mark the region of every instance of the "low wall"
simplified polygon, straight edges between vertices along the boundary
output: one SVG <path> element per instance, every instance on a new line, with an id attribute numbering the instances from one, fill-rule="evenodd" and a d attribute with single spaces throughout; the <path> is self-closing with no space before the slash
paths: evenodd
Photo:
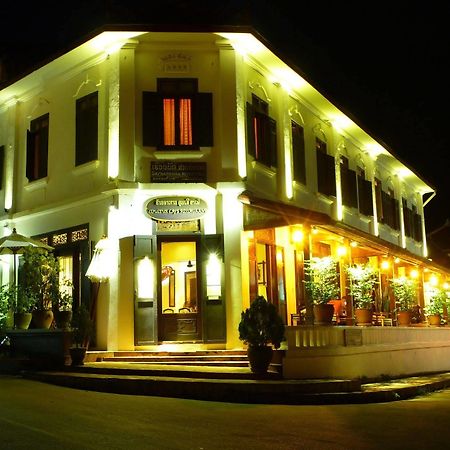
<path id="1" fill-rule="evenodd" d="M 287 348 L 283 363 L 283 377 L 293 379 L 330 378 L 342 378 L 351 379 L 364 377 L 375 378 L 385 375 L 393 377 L 397 376 L 446 371 L 450 371 L 450 327 L 362 327 L 340 326 L 323 327 L 317 326 L 298 326 L 286 328 Z"/>

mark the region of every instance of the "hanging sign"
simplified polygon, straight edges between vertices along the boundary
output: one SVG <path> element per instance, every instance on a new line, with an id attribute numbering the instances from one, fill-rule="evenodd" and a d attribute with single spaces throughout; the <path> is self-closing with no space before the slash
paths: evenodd
<path id="1" fill-rule="evenodd" d="M 187 221 L 199 219 L 205 215 L 207 211 L 207 203 L 202 199 L 195 197 L 166 196 L 162 197 L 157 197 L 147 200 L 144 206 L 146 215 L 154 220 L 163 221 Z"/>

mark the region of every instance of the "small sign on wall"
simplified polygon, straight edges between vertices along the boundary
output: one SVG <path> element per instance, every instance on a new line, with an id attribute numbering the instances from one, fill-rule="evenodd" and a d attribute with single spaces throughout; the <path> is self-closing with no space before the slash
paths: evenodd
<path id="1" fill-rule="evenodd" d="M 205 183 L 207 180 L 207 167 L 205 162 L 180 162 L 158 161 L 151 161 L 151 182 L 156 183 Z"/>
<path id="2" fill-rule="evenodd" d="M 155 197 L 146 201 L 144 205 L 144 209 L 146 216 L 154 220 L 161 221 L 193 221 L 202 218 L 206 213 L 208 208 L 207 204 L 203 199 L 195 197 L 167 196 L 160 197 Z"/>

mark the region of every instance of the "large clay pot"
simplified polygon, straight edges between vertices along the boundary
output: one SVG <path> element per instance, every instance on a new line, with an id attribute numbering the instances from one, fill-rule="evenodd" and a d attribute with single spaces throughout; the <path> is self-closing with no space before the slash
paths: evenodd
<path id="1" fill-rule="evenodd" d="M 441 324 L 441 318 L 440 314 L 432 314 L 434 315 L 429 315 L 427 316 L 428 324 L 431 326 L 440 326 Z"/>
<path id="2" fill-rule="evenodd" d="M 355 310 L 356 324 L 360 326 L 371 326 L 372 324 L 372 310 L 369 308 L 357 308 Z"/>
<path id="3" fill-rule="evenodd" d="M 71 321 L 72 317 L 72 311 L 56 311 L 55 314 L 55 318 L 56 328 L 66 330 L 70 328 Z"/>
<path id="4" fill-rule="evenodd" d="M 410 311 L 399 311 L 397 315 L 397 325 L 400 326 L 408 326 L 411 324 L 412 312 Z"/>
<path id="5" fill-rule="evenodd" d="M 84 361 L 86 354 L 87 348 L 85 347 L 71 347 L 69 350 L 71 358 L 71 365 L 73 366 L 84 365 Z"/>
<path id="6" fill-rule="evenodd" d="M 41 329 L 49 329 L 52 323 L 54 315 L 52 310 L 35 310 L 32 314 L 32 321 L 34 328 Z"/>
<path id="7" fill-rule="evenodd" d="M 319 304 L 314 306 L 313 310 L 314 316 L 314 325 L 331 325 L 334 313 L 334 308 L 333 304 Z"/>
<path id="8" fill-rule="evenodd" d="M 273 351 L 272 347 L 268 346 L 249 346 L 247 350 L 247 354 L 251 371 L 256 374 L 265 374 L 269 367 L 272 357 Z"/>
<path id="9" fill-rule="evenodd" d="M 29 328 L 32 318 L 32 314 L 28 312 L 24 313 L 15 313 L 14 316 L 14 327 L 17 329 L 21 329 L 25 330 Z"/>

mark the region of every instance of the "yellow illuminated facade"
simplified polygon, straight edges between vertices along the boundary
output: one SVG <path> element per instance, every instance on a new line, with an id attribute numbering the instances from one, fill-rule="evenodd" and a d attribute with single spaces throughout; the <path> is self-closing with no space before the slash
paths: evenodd
<path id="1" fill-rule="evenodd" d="M 418 280 L 417 304 L 424 308 L 434 288 L 449 285 L 449 270 L 427 260 L 424 212 L 432 188 L 340 110 L 251 33 L 172 32 L 154 31 L 131 32 L 105 31 L 0 90 L 0 143 L 4 156 L 0 225 L 4 234 L 15 226 L 21 234 L 45 238 L 72 273 L 78 301 L 95 308 L 98 350 L 125 350 L 191 346 L 215 349 L 242 347 L 237 330 L 241 311 L 259 294 L 274 304 L 288 327 L 294 324 L 294 319 L 311 320 L 311 304 L 303 286 L 305 261 L 314 257 L 335 257 L 339 270 L 340 298 L 334 302 L 336 323 L 354 325 L 354 311 L 344 270 L 346 265 L 368 263 L 376 269 L 379 277 L 373 307 L 392 313 L 396 305 L 389 288 L 390 279 L 405 276 Z M 97 269 L 102 276 L 98 293 L 94 294 L 86 274 L 95 245 L 105 234 L 110 242 L 105 263 Z M 2 282 L 9 280 L 12 265 L 2 259 Z M 34 156 L 36 148 L 47 152 L 46 164 Z M 37 123 L 46 117 L 45 141 Z M 41 175 L 30 179 L 31 172 Z"/>

